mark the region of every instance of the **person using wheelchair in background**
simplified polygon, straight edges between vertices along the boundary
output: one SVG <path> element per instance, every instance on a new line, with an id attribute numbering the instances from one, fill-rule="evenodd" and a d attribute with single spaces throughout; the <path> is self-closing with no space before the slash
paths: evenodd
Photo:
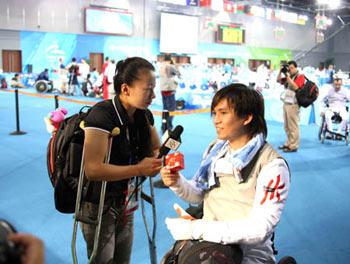
<path id="1" fill-rule="evenodd" d="M 34 85 L 34 86 L 38 92 L 43 93 L 43 92 L 52 91 L 53 89 L 53 84 L 52 80 L 49 79 L 49 72 L 47 68 L 39 74 Z"/>
<path id="2" fill-rule="evenodd" d="M 342 86 L 342 79 L 335 75 L 334 77 L 333 84 L 329 87 L 327 92 L 322 96 L 320 98 L 323 105 L 321 109 L 320 114 L 322 118 L 322 124 L 320 130 L 320 139 L 322 143 L 326 137 L 326 139 L 331 139 L 342 140 L 344 137 L 348 144 L 349 116 L 347 104 L 350 100 L 350 94 L 348 90 Z M 336 133 L 333 129 L 333 123 L 339 123 Z"/>

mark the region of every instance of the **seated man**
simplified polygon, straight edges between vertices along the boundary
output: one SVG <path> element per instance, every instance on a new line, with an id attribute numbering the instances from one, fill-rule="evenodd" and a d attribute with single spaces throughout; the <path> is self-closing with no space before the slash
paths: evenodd
<path id="1" fill-rule="evenodd" d="M 173 192 L 188 203 L 195 204 L 203 203 L 203 215 L 201 219 L 192 220 L 186 215 L 180 218 L 166 218 L 167 227 L 175 240 L 188 240 L 182 243 L 191 243 L 195 240 L 211 242 L 216 246 L 227 245 L 236 249 L 231 251 L 231 257 L 235 255 L 236 261 L 215 261 L 219 256 L 212 250 L 210 255 L 198 249 L 192 252 L 196 261 L 182 263 L 220 263 L 265 264 L 276 263 L 272 241 L 273 233 L 280 219 L 288 195 L 290 184 L 290 173 L 286 161 L 266 142 L 267 126 L 264 117 L 264 99 L 257 91 L 253 90 L 242 84 L 234 83 L 220 89 L 212 99 L 211 110 L 214 125 L 218 139 L 208 146 L 197 171 L 192 180 L 188 180 L 178 172 L 173 170 L 167 165 L 161 169 L 161 176 L 165 185 L 170 187 Z M 237 252 L 237 246 L 243 254 Z"/>
<path id="2" fill-rule="evenodd" d="M 320 98 L 324 105 L 321 110 L 320 113 L 321 116 L 325 116 L 325 120 L 329 131 L 333 131 L 332 126 L 332 118 L 334 113 L 338 113 L 342 120 L 338 128 L 337 133 L 341 133 L 346 127 L 347 123 L 349 120 L 349 115 L 346 109 L 347 101 L 348 103 L 350 99 L 350 95 L 346 88 L 342 88 L 342 80 L 336 76 L 334 76 L 333 84 L 329 87 L 327 92 Z"/>
<path id="3" fill-rule="evenodd" d="M 10 85 L 13 88 L 25 88 L 25 85 L 21 82 L 21 78 L 19 74 L 17 72 L 11 80 Z"/>
<path id="4" fill-rule="evenodd" d="M 47 82 L 48 84 L 52 86 L 52 81 L 50 80 L 49 79 L 48 69 L 44 69 L 44 71 L 39 74 L 36 80 L 37 81 L 43 80 Z"/>

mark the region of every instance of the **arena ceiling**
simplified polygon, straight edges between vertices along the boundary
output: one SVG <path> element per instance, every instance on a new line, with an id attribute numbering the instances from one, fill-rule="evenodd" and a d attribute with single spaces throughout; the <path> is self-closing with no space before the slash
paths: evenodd
<path id="1" fill-rule="evenodd" d="M 327 6 L 320 6 L 317 0 L 261 0 L 262 4 L 266 6 L 277 7 L 292 11 L 293 10 L 296 12 L 301 12 L 312 13 L 316 14 L 323 11 L 330 16 L 338 15 L 342 17 L 350 17 L 350 0 L 340 0 L 340 4 L 338 8 L 332 9 Z M 329 0 L 330 4 L 334 0 Z"/>

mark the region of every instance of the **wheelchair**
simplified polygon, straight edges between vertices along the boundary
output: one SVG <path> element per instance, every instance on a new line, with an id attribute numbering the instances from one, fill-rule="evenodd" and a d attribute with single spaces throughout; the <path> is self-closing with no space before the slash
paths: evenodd
<path id="1" fill-rule="evenodd" d="M 53 90 L 53 85 L 52 81 L 40 80 L 39 80 L 35 82 L 34 86 L 37 92 L 39 93 L 52 92 Z"/>
<path id="2" fill-rule="evenodd" d="M 347 122 L 344 133 L 338 133 L 333 131 L 333 127 L 331 128 L 328 127 L 325 119 L 325 115 L 323 115 L 318 137 L 319 137 L 320 142 L 323 143 L 326 139 L 333 140 L 337 140 L 341 141 L 345 140 L 346 145 L 350 144 L 349 143 L 349 122 Z M 337 126 L 335 125 L 340 125 L 342 119 L 339 113 L 338 112 L 334 112 L 332 118 L 331 117 L 332 123 L 332 125 Z M 348 107 L 346 107 L 347 113 L 348 111 Z"/>

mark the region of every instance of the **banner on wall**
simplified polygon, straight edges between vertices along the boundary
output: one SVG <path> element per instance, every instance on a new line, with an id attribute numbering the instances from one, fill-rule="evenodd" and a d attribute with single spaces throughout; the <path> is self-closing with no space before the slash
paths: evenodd
<path id="1" fill-rule="evenodd" d="M 85 8 L 85 32 L 92 33 L 114 34 L 117 35 L 133 35 L 133 14 L 123 11 L 105 9 L 89 8 Z"/>
<path id="2" fill-rule="evenodd" d="M 158 0 L 158 2 L 167 3 L 172 4 L 185 6 L 187 5 L 187 1 L 185 0 Z"/>
<path id="3" fill-rule="evenodd" d="M 130 6 L 129 1 L 130 0 L 93 0 L 91 4 L 89 5 L 94 6 L 96 6 L 112 8 L 123 9 L 128 10 Z"/>
<path id="4" fill-rule="evenodd" d="M 187 0 L 186 3 L 187 6 L 199 6 L 199 0 Z"/>

